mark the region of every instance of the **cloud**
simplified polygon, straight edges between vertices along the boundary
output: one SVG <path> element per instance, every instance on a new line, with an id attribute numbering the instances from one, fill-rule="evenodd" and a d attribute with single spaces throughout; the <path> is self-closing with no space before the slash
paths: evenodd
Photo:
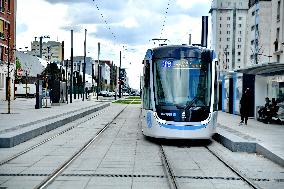
<path id="1" fill-rule="evenodd" d="M 18 24 L 17 23 L 16 30 L 18 34 L 23 33 L 28 31 L 28 26 L 26 24 L 22 23 Z"/>
<path id="2" fill-rule="evenodd" d="M 112 0 L 31 0 L 26 0 L 24 1 L 18 1 L 17 14 L 17 46 L 22 47 L 27 46 L 35 36 L 46 35 L 50 35 L 51 40 L 65 41 L 65 57 L 70 57 L 70 30 L 74 29 L 74 56 L 83 54 L 84 29 L 87 28 L 87 48 L 90 52 L 88 56 L 97 57 L 97 43 L 101 42 L 101 57 L 105 59 L 113 60 L 116 64 L 119 63 L 119 51 L 121 51 L 123 46 L 127 46 L 128 49 L 135 49 L 131 52 L 124 52 L 125 59 L 123 59 L 122 64 L 131 62 L 131 65 L 122 65 L 130 68 L 128 70 L 133 76 L 141 71 L 141 62 L 147 49 L 155 46 L 151 40 L 153 38 L 165 38 L 169 39 L 171 44 L 178 44 L 187 43 L 189 33 L 192 33 L 192 43 L 200 43 L 201 23 L 201 16 L 207 15 L 210 7 L 211 0 Z"/>
<path id="3" fill-rule="evenodd" d="M 79 33 L 77 32 L 81 32 L 84 31 L 83 27 L 81 25 L 69 25 L 67 26 L 63 26 L 59 28 L 66 31 L 69 31 L 74 30 L 72 31 Z"/>

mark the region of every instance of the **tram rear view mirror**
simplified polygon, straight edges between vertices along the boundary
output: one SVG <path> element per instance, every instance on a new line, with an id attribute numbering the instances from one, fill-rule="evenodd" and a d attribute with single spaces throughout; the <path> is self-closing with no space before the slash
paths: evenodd
<path id="1" fill-rule="evenodd" d="M 149 60 L 144 60 L 143 59 L 142 64 L 149 64 Z"/>
<path id="2" fill-rule="evenodd" d="M 201 61 L 204 62 L 211 62 L 212 61 L 211 52 L 212 51 L 207 50 L 202 52 L 201 53 Z"/>

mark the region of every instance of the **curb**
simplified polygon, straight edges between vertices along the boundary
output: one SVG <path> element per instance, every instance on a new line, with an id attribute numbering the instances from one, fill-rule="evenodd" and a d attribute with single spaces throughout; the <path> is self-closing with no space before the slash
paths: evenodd
<path id="1" fill-rule="evenodd" d="M 257 153 L 261 155 L 262 155 L 273 162 L 283 167 L 284 167 L 284 159 L 282 158 L 278 155 L 274 153 L 268 148 L 261 144 L 256 140 L 252 141 L 253 140 L 248 140 L 244 138 L 231 133 L 223 130 L 219 128 L 218 133 L 215 133 L 212 138 L 216 141 L 224 146 L 233 152 L 238 152 Z"/>
<path id="2" fill-rule="evenodd" d="M 40 135 L 50 131 L 64 125 L 73 121 L 80 118 L 105 108 L 111 104 L 107 103 L 100 106 L 91 107 L 87 110 L 79 112 L 81 113 L 76 112 L 57 118 L 53 118 L 53 117 L 49 120 L 44 121 L 39 123 L 38 122 L 32 123 L 27 127 L 22 128 L 9 132 L 1 134 L 0 135 L 0 148 L 10 148 L 36 137 Z"/>

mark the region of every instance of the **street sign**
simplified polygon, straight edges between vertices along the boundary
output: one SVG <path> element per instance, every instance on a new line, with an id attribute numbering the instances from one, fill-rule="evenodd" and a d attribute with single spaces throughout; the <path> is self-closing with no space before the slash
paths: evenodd
<path id="1" fill-rule="evenodd" d="M 24 71 L 20 68 L 17 69 L 17 74 L 18 76 L 22 76 L 23 72 Z"/>

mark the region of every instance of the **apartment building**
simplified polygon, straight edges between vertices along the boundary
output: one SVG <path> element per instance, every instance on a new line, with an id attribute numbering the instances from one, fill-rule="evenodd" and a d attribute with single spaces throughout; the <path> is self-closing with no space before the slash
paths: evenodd
<path id="1" fill-rule="evenodd" d="M 31 50 L 29 53 L 29 54 L 45 59 L 43 60 L 47 60 L 49 62 L 60 62 L 63 60 L 62 55 L 62 43 L 60 42 L 54 41 L 42 42 L 42 50 L 40 54 L 40 39 L 38 42 L 35 37 L 35 41 L 32 41 L 31 44 Z"/>
<path id="2" fill-rule="evenodd" d="M 246 39 L 247 37 L 246 44 L 246 53 L 245 55 L 246 59 L 245 64 L 245 68 L 248 67 L 259 64 L 267 63 L 271 61 L 271 45 L 270 47 L 271 39 L 271 31 L 272 27 L 271 22 L 272 17 L 271 0 L 266 0 L 264 1 L 260 0 L 258 1 L 252 0 L 249 1 L 248 19 L 247 28 L 246 27 L 247 32 Z"/>
<path id="3" fill-rule="evenodd" d="M 246 36 L 246 29 L 248 6 L 248 0 L 213 0 L 212 5 L 210 11 L 211 15 L 212 31 L 212 42 L 211 46 L 215 51 L 219 61 L 220 65 L 220 70 L 224 72 L 231 71 L 235 69 L 244 67 L 245 42 Z"/>
<path id="4" fill-rule="evenodd" d="M 212 0 L 212 7 L 210 11 L 212 16 L 212 42 L 212 46 L 217 53 L 220 67 L 220 87 L 222 91 L 220 98 L 222 110 L 230 113 L 239 114 L 239 101 L 245 88 L 249 88 L 253 98 L 249 106 L 251 110 L 251 116 L 257 117 L 257 111 L 258 107 L 264 105 L 264 97 L 275 98 L 284 108 L 284 57 L 283 52 L 284 30 L 284 0 L 242 0 L 238 1 L 232 0 Z M 233 10 L 233 29 L 235 37 L 233 36 L 234 42 L 230 43 L 226 31 L 223 27 L 224 23 L 229 29 L 230 19 L 228 13 L 232 8 L 232 3 L 237 10 Z M 244 22 L 240 23 L 237 22 L 238 9 L 237 4 L 243 5 L 242 10 Z M 244 27 L 238 31 L 237 24 L 244 24 Z M 228 47 L 235 42 L 231 49 Z M 238 59 L 240 59 L 240 64 L 238 64 Z M 226 22 L 222 21 L 227 18 Z"/>
<path id="5" fill-rule="evenodd" d="M 14 50 L 15 46 L 15 39 L 16 33 L 15 29 L 16 13 L 16 0 L 0 0 L 0 100 L 5 100 L 7 99 L 8 91 L 8 84 L 7 80 L 8 74 L 8 61 L 10 64 L 9 68 L 10 84 L 11 98 L 9 99 L 14 99 L 14 80 L 15 54 Z M 9 60 L 8 58 L 9 55 Z"/>

